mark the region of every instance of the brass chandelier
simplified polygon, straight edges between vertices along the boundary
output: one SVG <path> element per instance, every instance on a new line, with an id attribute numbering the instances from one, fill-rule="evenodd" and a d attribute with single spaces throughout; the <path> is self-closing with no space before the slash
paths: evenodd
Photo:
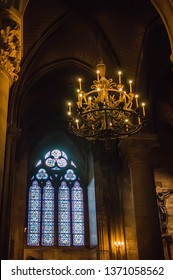
<path id="1" fill-rule="evenodd" d="M 68 101 L 69 129 L 75 134 L 90 141 L 114 139 L 121 139 L 138 132 L 142 127 L 145 121 L 145 103 L 139 104 L 139 96 L 132 91 L 132 81 L 129 81 L 129 94 L 124 90 L 124 86 L 121 81 L 122 73 L 118 71 L 118 84 L 115 83 L 112 78 L 108 79 L 105 77 L 106 71 L 106 65 L 101 61 L 97 66 L 96 70 L 97 79 L 93 81 L 90 91 L 84 92 L 82 88 L 82 80 L 79 79 L 78 99 L 76 103 L 76 114 L 73 113 L 72 103 Z"/>

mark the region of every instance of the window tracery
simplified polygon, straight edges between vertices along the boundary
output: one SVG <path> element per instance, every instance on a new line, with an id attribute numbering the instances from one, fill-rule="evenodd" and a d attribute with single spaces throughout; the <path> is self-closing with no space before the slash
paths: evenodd
<path id="1" fill-rule="evenodd" d="M 74 161 L 70 160 L 65 152 L 58 149 L 47 151 L 42 158 L 37 161 L 34 171 L 30 178 L 30 182 L 28 204 L 28 220 L 27 243 L 28 246 L 52 246 L 56 245 L 61 246 L 81 246 L 85 245 L 84 224 L 84 201 L 83 190 L 78 173 L 77 167 Z"/>

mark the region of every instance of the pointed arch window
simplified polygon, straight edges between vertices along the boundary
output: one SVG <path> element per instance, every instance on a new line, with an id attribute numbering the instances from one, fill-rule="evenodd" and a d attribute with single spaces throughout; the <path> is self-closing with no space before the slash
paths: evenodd
<path id="1" fill-rule="evenodd" d="M 27 243 L 28 246 L 52 246 L 56 245 L 61 246 L 85 246 L 85 241 L 84 204 L 83 188 L 77 167 L 74 161 L 70 160 L 65 152 L 57 149 L 47 151 L 43 157 L 39 159 L 30 178 L 30 183 L 28 201 L 28 220 Z"/>

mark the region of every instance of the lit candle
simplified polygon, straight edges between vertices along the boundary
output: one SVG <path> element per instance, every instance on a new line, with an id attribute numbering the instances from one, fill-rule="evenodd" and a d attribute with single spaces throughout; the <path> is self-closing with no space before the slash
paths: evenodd
<path id="1" fill-rule="evenodd" d="M 136 105 L 137 109 L 139 107 L 138 100 L 138 95 L 135 95 Z"/>
<path id="2" fill-rule="evenodd" d="M 79 86 L 80 92 L 82 90 L 82 86 L 81 81 L 82 81 L 80 77 L 78 80 L 79 82 Z"/>
<path id="3" fill-rule="evenodd" d="M 97 75 L 97 81 L 99 81 L 99 75 L 100 71 L 98 70 L 96 71 Z"/>
<path id="4" fill-rule="evenodd" d="M 68 102 L 68 115 L 71 115 L 71 102 Z"/>
<path id="5" fill-rule="evenodd" d="M 121 84 L 121 76 L 122 72 L 120 71 L 118 72 L 119 84 Z"/>
<path id="6" fill-rule="evenodd" d="M 132 93 L 132 81 L 130 79 L 129 83 L 130 87 L 130 93 Z"/>
<path id="7" fill-rule="evenodd" d="M 92 97 L 89 97 L 88 100 L 88 104 L 91 105 L 91 103 Z"/>
<path id="8" fill-rule="evenodd" d="M 138 119 L 138 124 L 141 124 L 141 120 L 139 116 Z"/>
<path id="9" fill-rule="evenodd" d="M 114 245 L 116 248 L 120 248 L 124 246 L 124 242 L 118 241 L 117 243 L 115 240 Z"/>
<path id="10" fill-rule="evenodd" d="M 77 118 L 76 121 L 77 129 L 79 129 L 79 120 Z"/>
<path id="11" fill-rule="evenodd" d="M 78 95 L 79 106 L 81 107 L 82 105 L 82 94 L 80 92 Z"/>
<path id="12" fill-rule="evenodd" d="M 129 127 L 128 126 L 128 119 L 125 119 L 126 126 L 126 130 L 127 132 Z"/>
<path id="13" fill-rule="evenodd" d="M 145 116 L 145 103 L 142 103 L 142 108 L 143 116 Z"/>
<path id="14" fill-rule="evenodd" d="M 97 88 L 99 101 L 101 101 L 101 92 L 100 88 Z"/>

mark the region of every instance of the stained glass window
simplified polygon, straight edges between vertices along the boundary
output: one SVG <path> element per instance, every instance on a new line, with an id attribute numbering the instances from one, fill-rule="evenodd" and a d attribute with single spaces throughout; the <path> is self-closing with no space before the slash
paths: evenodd
<path id="1" fill-rule="evenodd" d="M 41 189 L 39 186 L 37 181 L 33 181 L 32 185 L 29 189 L 28 211 L 28 229 L 27 240 L 27 244 L 31 246 L 39 246 L 40 242 L 40 230 L 41 212 Z"/>
<path id="2" fill-rule="evenodd" d="M 46 185 L 43 189 L 42 206 L 42 245 L 46 246 L 50 246 L 54 245 L 54 189 L 50 181 L 48 181 L 47 180 Z"/>
<path id="3" fill-rule="evenodd" d="M 70 246 L 71 244 L 71 236 L 70 231 L 71 233 L 70 224 L 70 192 L 65 181 L 63 181 L 60 186 L 58 192 L 58 242 L 59 246 Z"/>
<path id="4" fill-rule="evenodd" d="M 35 165 L 35 172 L 31 174 L 30 179 L 31 185 L 29 188 L 28 213 L 27 245 L 32 246 L 55 246 L 56 244 L 59 246 L 81 246 L 85 245 L 84 228 L 84 210 L 83 191 L 79 177 L 77 165 L 69 158 L 65 152 L 58 149 L 54 149 L 46 152 L 41 159 L 39 159 Z"/>
<path id="5" fill-rule="evenodd" d="M 79 182 L 75 181 L 74 186 L 71 191 L 72 212 L 72 239 L 73 245 L 79 246 L 84 245 L 84 214 L 83 195 L 83 191 L 81 187 L 80 186 Z"/>

